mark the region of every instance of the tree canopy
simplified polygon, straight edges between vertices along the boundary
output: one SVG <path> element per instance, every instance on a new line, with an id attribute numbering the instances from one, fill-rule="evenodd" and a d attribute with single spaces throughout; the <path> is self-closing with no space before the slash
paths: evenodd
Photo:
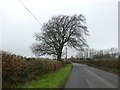
<path id="1" fill-rule="evenodd" d="M 86 42 L 85 36 L 88 35 L 89 35 L 88 32 L 86 24 L 86 20 L 84 16 L 82 14 L 78 15 L 74 15 L 72 16 L 62 15 L 54 16 L 46 23 L 44 23 L 41 29 L 42 32 L 40 33 L 36 33 L 35 35 L 35 39 L 39 42 L 33 45 L 32 46 L 32 50 L 37 56 L 46 55 L 46 54 L 49 55 L 55 55 L 57 56 L 57 60 L 61 60 L 62 51 L 64 46 L 67 46 L 73 48 L 77 50 L 82 50 L 86 47 L 88 47 L 87 43 Z"/>

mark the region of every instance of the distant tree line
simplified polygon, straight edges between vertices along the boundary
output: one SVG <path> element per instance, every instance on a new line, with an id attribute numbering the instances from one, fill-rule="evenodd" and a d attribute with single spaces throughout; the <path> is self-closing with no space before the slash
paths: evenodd
<path id="1" fill-rule="evenodd" d="M 88 59 L 93 59 L 97 60 L 98 59 L 109 60 L 113 59 L 111 60 L 116 59 L 117 59 L 119 55 L 118 50 L 117 48 L 112 48 L 103 50 L 87 49 L 83 50 L 85 51 L 80 51 L 76 54 L 75 58 Z"/>

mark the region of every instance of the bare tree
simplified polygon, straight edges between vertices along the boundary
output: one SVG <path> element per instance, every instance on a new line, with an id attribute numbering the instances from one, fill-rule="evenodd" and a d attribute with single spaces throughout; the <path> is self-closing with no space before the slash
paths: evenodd
<path id="1" fill-rule="evenodd" d="M 115 59 L 118 53 L 118 49 L 116 48 L 112 48 L 110 49 L 111 55 L 111 56 Z"/>
<path id="2" fill-rule="evenodd" d="M 75 57 L 78 58 L 82 58 L 83 60 L 84 56 L 84 52 L 83 51 L 79 51 L 79 53 L 78 51 Z"/>
<path id="3" fill-rule="evenodd" d="M 64 46 L 66 46 L 74 48 L 77 50 L 81 50 L 88 46 L 86 42 L 85 36 L 88 35 L 88 31 L 86 25 L 86 20 L 84 16 L 82 15 L 75 15 L 71 16 L 63 15 L 58 15 L 60 16 L 55 16 L 50 19 L 47 23 L 44 23 L 41 29 L 42 31 L 42 33 L 36 33 L 35 35 L 35 39 L 40 42 L 39 43 L 32 46 L 32 50 L 35 54 L 39 56 L 42 55 L 53 55 L 53 54 L 57 56 L 57 60 L 61 60 L 62 51 Z"/>

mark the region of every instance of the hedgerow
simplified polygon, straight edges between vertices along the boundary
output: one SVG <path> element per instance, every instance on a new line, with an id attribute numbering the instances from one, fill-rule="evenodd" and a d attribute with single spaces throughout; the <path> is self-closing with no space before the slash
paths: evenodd
<path id="1" fill-rule="evenodd" d="M 64 63 L 59 61 L 55 61 L 47 59 L 37 58 L 28 58 L 20 56 L 17 56 L 17 55 L 6 52 L 3 51 L 2 54 L 2 87 L 5 88 L 10 88 L 15 87 L 18 85 L 16 84 L 21 84 L 32 81 L 32 80 L 36 80 L 42 76 L 43 75 L 47 73 L 55 71 L 59 69 L 64 66 Z"/>
<path id="2" fill-rule="evenodd" d="M 81 60 L 77 61 L 77 63 L 86 64 L 90 66 L 92 66 L 103 70 L 117 74 L 119 74 L 120 70 L 119 65 L 119 60 Z"/>

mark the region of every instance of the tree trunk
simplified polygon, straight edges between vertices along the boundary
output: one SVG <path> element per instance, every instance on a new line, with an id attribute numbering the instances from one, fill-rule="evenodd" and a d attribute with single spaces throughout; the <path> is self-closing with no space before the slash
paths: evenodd
<path id="1" fill-rule="evenodd" d="M 57 60 L 61 61 L 62 52 L 62 48 L 60 48 L 57 55 Z"/>
<path id="2" fill-rule="evenodd" d="M 61 55 L 59 53 L 57 56 L 57 60 L 61 61 Z"/>

